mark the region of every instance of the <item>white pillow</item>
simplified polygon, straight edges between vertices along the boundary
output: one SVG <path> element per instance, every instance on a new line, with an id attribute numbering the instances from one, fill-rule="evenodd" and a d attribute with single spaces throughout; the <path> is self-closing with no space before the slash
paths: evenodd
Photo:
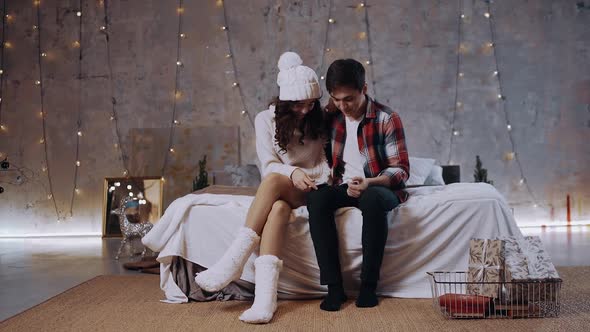
<path id="1" fill-rule="evenodd" d="M 429 175 L 434 165 L 435 160 L 430 158 L 425 158 L 409 157 L 410 167 L 410 176 L 405 185 L 424 185 L 425 181 Z M 441 170 L 442 173 L 442 167 Z"/>
<path id="2" fill-rule="evenodd" d="M 445 183 L 442 175 L 443 171 L 442 167 L 438 165 L 434 165 L 432 168 L 430 173 L 426 179 L 424 183 L 426 185 L 445 185 Z"/>

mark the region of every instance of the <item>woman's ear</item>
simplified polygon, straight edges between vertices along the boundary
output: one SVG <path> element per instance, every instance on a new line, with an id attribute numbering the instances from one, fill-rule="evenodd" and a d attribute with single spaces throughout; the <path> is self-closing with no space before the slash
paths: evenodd
<path id="1" fill-rule="evenodd" d="M 367 83 L 365 83 L 362 89 L 362 93 L 363 95 L 367 93 L 368 88 Z"/>

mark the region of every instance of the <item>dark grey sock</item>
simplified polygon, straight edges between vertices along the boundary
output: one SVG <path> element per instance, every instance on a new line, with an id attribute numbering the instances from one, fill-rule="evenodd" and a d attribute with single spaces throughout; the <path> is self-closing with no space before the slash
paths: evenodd
<path id="1" fill-rule="evenodd" d="M 347 297 L 344 291 L 342 284 L 332 284 L 328 285 L 328 293 L 320 305 L 320 309 L 327 311 L 338 311 L 343 303 L 347 301 Z"/>

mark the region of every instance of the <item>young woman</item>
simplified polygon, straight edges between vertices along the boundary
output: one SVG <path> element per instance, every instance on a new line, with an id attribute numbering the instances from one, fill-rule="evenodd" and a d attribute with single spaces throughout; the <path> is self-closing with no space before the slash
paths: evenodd
<path id="1" fill-rule="evenodd" d="M 330 171 L 324 152 L 324 145 L 327 139 L 323 122 L 323 116 L 319 101 L 321 90 L 316 73 L 308 67 L 302 65 L 302 60 L 296 53 L 286 52 L 279 59 L 278 66 L 280 71 L 277 78 L 280 92 L 267 109 L 257 115 L 255 122 L 257 152 L 261 167 L 262 181 L 247 215 L 245 226 L 241 227 L 231 245 L 218 262 L 205 271 L 197 274 L 195 280 L 202 289 L 212 292 L 218 291 L 240 277 L 245 262 L 260 243 L 260 255 L 255 261 L 255 298 L 252 307 L 240 315 L 240 320 L 250 323 L 266 323 L 271 320 L 277 307 L 277 284 L 282 265 L 280 254 L 285 233 L 292 209 L 305 205 L 305 193 L 317 189 L 318 185 L 330 182 Z"/>

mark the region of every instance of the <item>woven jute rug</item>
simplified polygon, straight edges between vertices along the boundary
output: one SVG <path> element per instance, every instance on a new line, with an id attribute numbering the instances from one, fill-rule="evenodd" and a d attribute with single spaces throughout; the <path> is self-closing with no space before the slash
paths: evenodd
<path id="1" fill-rule="evenodd" d="M 319 310 L 319 300 L 301 301 L 280 301 L 278 311 L 269 325 L 249 325 L 239 321 L 238 316 L 250 306 L 249 302 L 238 301 L 179 304 L 168 304 L 158 301 L 164 296 L 159 288 L 159 277 L 151 275 L 115 276 L 101 276 L 90 280 L 0 323 L 0 331 L 216 331 L 251 330 L 307 331 L 499 331 L 590 331 L 590 267 L 567 267 L 558 269 L 564 281 L 561 294 L 562 304 L 560 317 L 554 318 L 451 320 L 445 318 L 432 307 L 432 301 L 428 299 L 404 299 L 384 298 L 376 308 L 358 309 L 350 299 L 339 312 L 327 312 Z"/>

